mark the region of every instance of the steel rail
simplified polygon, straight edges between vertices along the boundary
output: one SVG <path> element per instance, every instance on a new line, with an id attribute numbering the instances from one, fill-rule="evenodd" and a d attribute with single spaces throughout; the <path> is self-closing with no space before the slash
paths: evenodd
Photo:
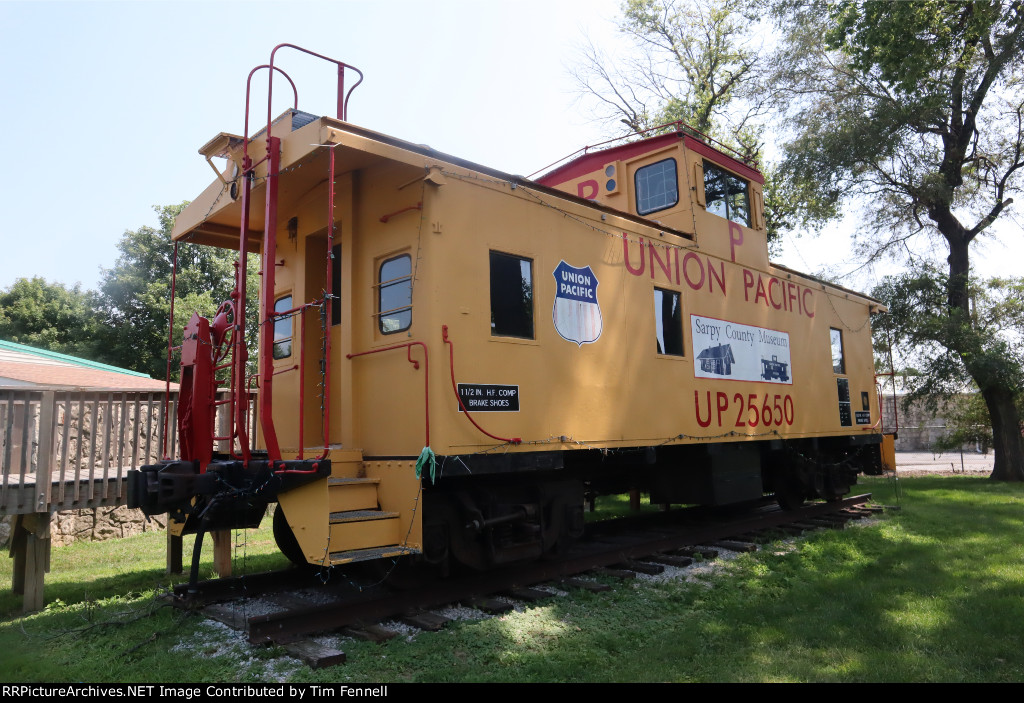
<path id="1" fill-rule="evenodd" d="M 378 598 L 347 599 L 331 604 L 322 604 L 251 617 L 247 620 L 249 642 L 253 644 L 286 643 L 314 632 L 328 631 L 349 625 L 371 624 L 409 610 L 433 608 L 518 586 L 525 586 L 573 576 L 593 569 L 684 547 L 699 545 L 752 531 L 762 530 L 832 513 L 867 501 L 871 494 L 863 494 L 834 502 L 810 504 L 795 511 L 770 510 L 723 523 L 699 525 L 658 525 L 652 538 L 639 537 L 635 543 L 580 543 L 564 558 L 557 561 L 543 561 L 513 565 L 460 579 L 432 583 L 414 590 L 386 594 Z"/>

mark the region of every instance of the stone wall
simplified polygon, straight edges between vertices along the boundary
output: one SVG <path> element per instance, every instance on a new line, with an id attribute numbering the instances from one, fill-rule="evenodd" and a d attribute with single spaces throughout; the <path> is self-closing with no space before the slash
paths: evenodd
<path id="1" fill-rule="evenodd" d="M 123 537 L 165 529 L 167 516 L 156 516 L 147 521 L 140 510 L 117 506 L 56 512 L 51 521 L 51 537 L 53 546 L 63 546 L 79 541 L 97 541 Z M 4 516 L 0 521 L 0 547 L 8 547 L 14 516 Z"/>
<path id="2" fill-rule="evenodd" d="M 898 438 L 895 443 L 895 451 L 931 451 L 935 441 L 947 433 L 947 418 L 943 415 L 947 405 L 940 402 L 937 408 L 931 409 L 925 401 L 918 401 L 907 406 L 905 402 L 906 394 L 897 394 L 896 399 L 898 414 Z M 896 417 L 893 407 L 893 396 L 890 392 L 883 394 L 883 427 L 887 432 L 896 426 Z M 977 451 L 977 447 L 972 444 L 964 444 L 962 451 Z"/>
<path id="3" fill-rule="evenodd" d="M 79 541 L 98 541 L 135 535 L 165 529 L 167 520 L 166 515 L 157 516 L 146 520 L 141 510 L 119 506 L 67 511 L 56 513 L 51 523 L 51 537 L 54 546 L 62 546 Z"/>

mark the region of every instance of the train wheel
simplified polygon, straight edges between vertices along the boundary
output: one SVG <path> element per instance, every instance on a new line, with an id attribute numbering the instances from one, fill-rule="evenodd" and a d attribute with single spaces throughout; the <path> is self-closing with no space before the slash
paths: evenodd
<path id="1" fill-rule="evenodd" d="M 836 486 L 833 482 L 826 480 L 823 496 L 827 502 L 833 503 L 841 500 L 849 491 L 849 486 Z"/>
<path id="2" fill-rule="evenodd" d="M 277 545 L 281 552 L 294 564 L 301 566 L 309 565 L 306 558 L 279 504 L 275 510 L 273 520 L 273 534 Z"/>
<path id="3" fill-rule="evenodd" d="M 794 477 L 787 476 L 780 478 L 776 481 L 775 492 L 776 501 L 783 510 L 790 511 L 798 509 L 805 501 L 805 492 L 799 480 Z"/>
<path id="4" fill-rule="evenodd" d="M 840 466 L 834 465 L 828 470 L 824 477 L 822 494 L 827 502 L 839 502 L 850 490 L 850 481 L 846 475 L 846 473 Z"/>

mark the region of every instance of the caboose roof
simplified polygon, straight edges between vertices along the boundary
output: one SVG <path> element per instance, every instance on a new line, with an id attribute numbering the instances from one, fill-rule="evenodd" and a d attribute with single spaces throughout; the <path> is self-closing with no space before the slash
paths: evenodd
<path id="1" fill-rule="evenodd" d="M 511 174 L 330 117 L 319 117 L 296 110 L 287 110 L 273 121 L 273 135 L 282 138 L 281 172 L 287 174 L 287 184 L 282 186 L 278 212 L 286 211 L 292 203 L 323 180 L 327 172 L 327 153 L 333 151 L 336 158 L 336 174 L 358 169 L 384 161 L 397 161 L 424 168 L 444 162 L 564 200 L 688 240 L 694 239 L 693 234 L 557 189 L 553 186 L 572 178 L 574 173 L 590 173 L 611 161 L 626 159 L 682 140 L 685 147 L 749 179 L 763 183 L 763 176 L 751 166 L 679 129 L 675 131 L 585 154 L 553 170 L 537 180 Z M 176 219 L 172 234 L 173 239 L 226 248 L 238 248 L 241 216 L 241 197 L 232 198 L 227 179 L 234 176 L 230 161 L 221 178 L 215 179 Z M 252 251 L 259 250 L 263 228 L 266 167 L 265 163 L 256 169 L 247 237 Z M 243 140 L 235 135 L 220 133 L 199 151 L 206 156 L 226 156 L 240 163 Z M 869 301 L 875 311 L 884 311 L 884 305 L 869 296 L 774 263 L 772 267 L 782 273 L 803 277 L 842 292 L 848 297 Z M 248 149 L 253 161 L 259 161 L 265 154 L 264 126 L 250 138 Z"/>
<path id="2" fill-rule="evenodd" d="M 592 147 L 584 147 L 585 153 L 559 166 L 537 179 L 539 183 L 552 186 L 574 179 L 597 170 L 612 161 L 626 161 L 630 159 L 682 140 L 684 147 L 750 180 L 763 185 L 764 177 L 758 170 L 742 160 L 734 157 L 677 127 L 675 131 L 606 148 L 591 151 Z"/>
<path id="3" fill-rule="evenodd" d="M 289 109 L 273 122 L 273 135 L 282 139 L 281 172 L 287 174 L 287 186 L 282 186 L 278 211 L 286 211 L 289 200 L 308 192 L 327 175 L 327 145 L 336 157 L 336 174 L 354 170 L 387 160 L 407 163 L 419 167 L 445 163 L 471 170 L 512 184 L 528 186 L 534 191 L 581 204 L 605 213 L 690 240 L 693 235 L 551 187 L 544 183 L 508 173 L 442 152 L 330 117 L 317 117 Z M 232 198 L 227 182 L 216 178 L 176 219 L 171 239 L 237 249 L 241 214 L 241 197 Z M 263 227 L 266 165 L 257 165 L 251 197 L 249 228 L 247 238 L 256 248 L 261 239 Z M 248 152 L 255 163 L 265 155 L 265 128 L 249 139 Z M 233 160 L 241 161 L 241 145 L 226 151 Z M 208 150 L 223 135 L 218 135 L 202 148 Z M 232 169 L 230 162 L 223 176 L 230 178 Z"/>

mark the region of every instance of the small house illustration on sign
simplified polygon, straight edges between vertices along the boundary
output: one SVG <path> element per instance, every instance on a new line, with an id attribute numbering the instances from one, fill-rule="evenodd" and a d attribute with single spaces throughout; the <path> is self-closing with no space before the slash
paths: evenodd
<path id="1" fill-rule="evenodd" d="M 713 347 L 709 347 L 700 352 L 697 358 L 700 362 L 701 370 L 710 373 L 718 375 L 732 375 L 732 365 L 736 362 L 730 345 L 726 344 L 719 344 Z"/>

